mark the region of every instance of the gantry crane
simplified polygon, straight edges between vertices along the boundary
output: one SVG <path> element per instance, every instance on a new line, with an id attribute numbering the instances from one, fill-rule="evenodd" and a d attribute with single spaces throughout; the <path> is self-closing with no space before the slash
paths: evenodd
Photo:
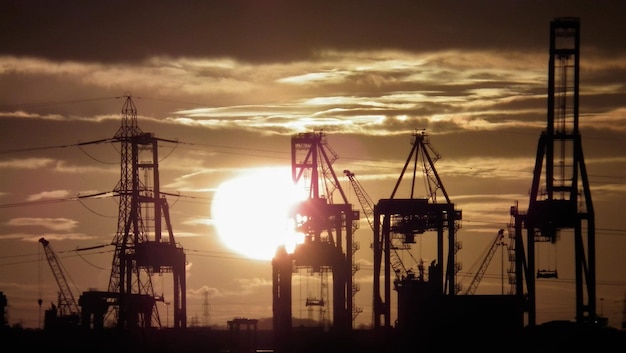
<path id="1" fill-rule="evenodd" d="M 327 144 L 325 136 L 321 131 L 294 135 L 291 140 L 292 177 L 294 184 L 301 185 L 307 189 L 309 196 L 294 208 L 293 218 L 295 222 L 296 231 L 304 236 L 304 242 L 295 246 L 294 252 L 288 252 L 285 246 L 279 248 L 272 262 L 273 268 L 273 313 L 274 331 L 277 350 L 281 351 L 293 342 L 292 315 L 292 273 L 299 270 L 307 270 L 312 274 L 320 276 L 321 297 L 309 304 L 327 304 L 331 298 L 332 322 L 332 329 L 337 332 L 346 332 L 352 329 L 354 313 L 354 303 L 353 298 L 356 288 L 353 284 L 353 275 L 355 268 L 353 264 L 353 232 L 360 216 L 358 212 L 349 204 L 332 166 L 337 157 Z M 332 297 L 327 294 L 326 274 L 332 273 Z M 341 196 L 340 203 L 332 200 L 336 190 Z"/>
<path id="2" fill-rule="evenodd" d="M 456 275 L 461 267 L 456 261 L 456 254 L 462 246 L 456 239 L 456 233 L 459 228 L 462 214 L 451 201 L 435 168 L 434 164 L 440 157 L 431 144 L 425 131 L 417 131 L 412 135 L 411 150 L 389 199 L 380 199 L 374 208 L 374 234 L 373 238 L 374 262 L 373 294 L 374 328 L 386 330 L 391 327 L 391 282 L 392 256 L 396 243 L 405 244 L 408 251 L 417 237 L 427 232 L 433 231 L 437 233 L 435 256 L 426 269 L 421 258 L 416 264 L 418 273 L 411 271 L 393 282 L 394 288 L 398 293 L 397 327 L 408 332 L 419 325 L 424 325 L 428 320 L 423 316 L 413 315 L 429 305 L 428 300 L 440 296 L 453 296 L 457 294 Z M 425 180 L 426 197 L 417 197 L 416 183 L 420 167 Z M 409 198 L 397 198 L 404 175 L 407 171 L 411 180 L 408 185 Z M 437 193 L 444 195 L 445 202 L 437 203 Z M 409 165 L 413 167 L 409 172 Z"/>
<path id="3" fill-rule="evenodd" d="M 550 53 L 548 73 L 548 99 L 547 128 L 541 134 L 539 138 L 528 210 L 524 212 L 516 206 L 511 206 L 511 215 L 515 218 L 516 279 L 516 295 L 524 299 L 528 326 L 536 325 L 536 296 L 535 277 L 556 277 L 556 270 L 548 273 L 535 272 L 535 243 L 546 238 L 555 244 L 562 230 L 570 230 L 567 234 L 572 236 L 575 250 L 574 263 L 576 303 L 575 319 L 579 323 L 597 323 L 596 301 L 595 218 L 589 182 L 583 155 L 582 140 L 579 128 L 580 22 L 576 17 L 554 18 L 550 25 Z"/>
<path id="4" fill-rule="evenodd" d="M 78 325 L 80 317 L 80 309 L 70 288 L 60 263 L 55 253 L 46 239 L 42 237 L 38 240 L 43 246 L 47 261 L 48 262 L 59 289 L 57 305 L 54 304 L 50 312 L 54 315 L 54 318 L 46 316 L 46 325 L 43 327 L 49 326 L 53 322 L 50 320 L 55 320 L 55 324 L 63 321 L 62 323 Z"/>

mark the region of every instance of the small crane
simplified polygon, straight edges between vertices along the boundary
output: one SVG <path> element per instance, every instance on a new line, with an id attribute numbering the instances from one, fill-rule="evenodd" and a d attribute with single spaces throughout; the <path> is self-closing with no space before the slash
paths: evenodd
<path id="1" fill-rule="evenodd" d="M 365 191 L 360 183 L 356 178 L 355 174 L 349 170 L 344 170 L 343 172 L 348 178 L 358 199 L 364 213 L 373 232 L 374 230 L 374 225 L 373 221 L 374 217 L 374 203 Z M 395 245 L 391 248 L 390 257 L 390 265 L 398 280 L 403 277 L 407 277 L 411 272 L 411 270 L 406 268 L 402 261 Z M 400 245 L 401 248 L 404 245 Z"/>
<path id="2" fill-rule="evenodd" d="M 78 324 L 80 316 L 80 309 L 69 286 L 58 259 L 51 247 L 49 241 L 42 237 L 38 240 L 43 246 L 46 257 L 60 290 L 59 293 L 57 306 L 53 305 L 51 310 L 56 311 L 57 318 L 64 320 L 68 323 Z"/>
<path id="3" fill-rule="evenodd" d="M 489 249 L 487 254 L 483 260 L 480 267 L 473 278 L 465 294 L 471 295 L 474 294 L 482 278 L 492 259 L 495 254 L 497 247 L 501 245 L 506 245 L 502 242 L 504 235 L 504 229 L 500 229 L 497 234 Z"/>

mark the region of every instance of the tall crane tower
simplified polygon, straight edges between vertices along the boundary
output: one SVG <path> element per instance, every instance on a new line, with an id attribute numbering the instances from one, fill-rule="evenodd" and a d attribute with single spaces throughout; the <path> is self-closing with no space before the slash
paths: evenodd
<path id="1" fill-rule="evenodd" d="M 535 247 L 537 242 L 546 239 L 553 243 L 558 242 L 561 232 L 568 229 L 574 240 L 574 253 L 576 308 L 575 320 L 579 323 L 593 323 L 597 320 L 596 305 L 595 219 L 588 177 L 584 160 L 579 123 L 580 27 L 580 19 L 573 17 L 554 18 L 550 25 L 550 54 L 549 63 L 547 129 L 540 134 L 529 204 L 527 212 L 520 211 L 516 206 L 511 207 L 511 214 L 515 220 L 516 276 L 516 294 L 525 299 L 525 308 L 528 318 L 528 325 L 536 325 Z M 537 272 L 538 278 L 547 274 Z"/>
<path id="2" fill-rule="evenodd" d="M 308 198 L 295 207 L 294 214 L 297 231 L 304 235 L 304 242 L 298 245 L 290 254 L 285 247 L 279 248 L 273 260 L 273 315 L 276 344 L 279 351 L 287 348 L 292 339 L 292 272 L 303 270 L 320 276 L 323 297 L 325 276 L 332 273 L 332 329 L 336 332 L 345 332 L 352 329 L 353 293 L 353 232 L 359 217 L 359 212 L 352 209 L 340 184 L 332 165 L 337 157 L 327 144 L 325 135 L 321 132 L 295 134 L 291 140 L 292 180 L 297 185 L 302 185 L 308 193 Z M 329 305 L 329 298 L 321 297 L 315 304 Z M 340 194 L 340 202 L 334 202 L 333 197 L 336 191 Z"/>

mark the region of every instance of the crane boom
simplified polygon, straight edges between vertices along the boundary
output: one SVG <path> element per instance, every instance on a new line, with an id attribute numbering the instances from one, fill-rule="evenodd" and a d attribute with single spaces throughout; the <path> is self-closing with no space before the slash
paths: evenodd
<path id="1" fill-rule="evenodd" d="M 344 174 L 348 177 L 357 197 L 369 224 L 372 229 L 374 228 L 373 221 L 374 213 L 373 209 L 374 205 L 370 197 L 365 192 L 362 188 L 360 184 L 356 179 L 354 174 L 348 170 L 344 170 Z"/>
<path id="2" fill-rule="evenodd" d="M 476 273 L 465 294 L 471 295 L 474 294 L 478 286 L 496 251 L 498 245 L 503 245 L 502 241 L 504 234 L 504 229 L 500 229 L 496 237 L 492 243 L 487 254 L 483 260 L 480 267 Z"/>
<path id="3" fill-rule="evenodd" d="M 78 315 L 80 312 L 78 305 L 71 291 L 61 267 L 58 259 L 47 240 L 43 237 L 38 240 L 43 246 L 46 257 L 60 290 L 59 295 L 58 311 L 61 316 Z"/>
<path id="4" fill-rule="evenodd" d="M 374 208 L 372 200 L 363 189 L 361 185 L 356 178 L 354 173 L 349 170 L 344 170 L 344 173 L 348 178 L 361 205 L 361 207 L 373 232 L 374 230 L 373 218 L 374 216 Z M 399 256 L 395 247 L 391 247 L 393 251 L 390 252 L 390 265 L 397 278 L 400 279 L 402 275 L 406 275 L 408 272 Z"/>

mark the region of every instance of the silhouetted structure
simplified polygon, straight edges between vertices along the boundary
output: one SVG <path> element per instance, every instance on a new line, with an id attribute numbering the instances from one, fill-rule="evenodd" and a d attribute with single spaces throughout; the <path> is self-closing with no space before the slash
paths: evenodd
<path id="1" fill-rule="evenodd" d="M 451 201 L 433 164 L 441 157 L 430 144 L 426 133 L 422 131 L 412 134 L 412 147 L 404 166 L 389 199 L 381 199 L 374 207 L 374 233 L 373 237 L 374 265 L 373 307 L 374 313 L 374 330 L 391 329 L 391 271 L 395 272 L 396 277 L 393 282 L 394 289 L 398 292 L 397 324 L 399 328 L 408 330 L 420 321 L 424 322 L 429 320 L 423 309 L 431 299 L 437 296 L 457 294 L 455 278 L 458 267 L 455 258 L 459 247 L 456 240 L 456 234 L 462 215 Z M 436 259 L 431 262 L 426 270 L 421 259 L 416 259 L 415 268 L 403 263 L 392 263 L 392 254 L 403 251 L 408 252 L 417 237 L 428 231 L 437 231 Z M 408 186 L 409 198 L 397 198 L 397 193 L 407 170 L 411 179 Z M 415 190 L 417 179 L 422 177 L 426 179 L 426 197 L 418 198 Z M 437 203 L 437 193 L 444 195 L 445 202 Z M 444 257 L 444 247 L 447 247 L 447 261 Z M 413 165 L 413 170 L 408 170 L 409 165 Z M 397 255 L 397 259 L 403 258 Z"/>
<path id="2" fill-rule="evenodd" d="M 332 167 L 336 157 L 327 145 L 323 132 L 317 133 L 304 133 L 291 137 L 292 175 L 294 183 L 304 183 L 310 196 L 294 209 L 297 231 L 304 235 L 304 243 L 296 246 L 294 252 L 290 254 L 284 246 L 280 248 L 273 260 L 273 319 L 277 350 L 284 351 L 289 344 L 292 337 L 292 272 L 301 269 L 307 270 L 311 273 L 320 275 L 322 296 L 319 303 L 325 305 L 331 302 L 333 317 L 331 331 L 347 333 L 352 329 L 352 315 L 354 290 L 352 276 L 353 231 L 359 218 L 359 212 L 352 209 Z M 332 272 L 332 302 L 324 293 L 327 272 Z M 340 193 L 342 203 L 334 203 L 332 198 L 335 191 Z"/>
<path id="3" fill-rule="evenodd" d="M 122 124 L 114 138 L 91 142 L 81 143 L 81 145 L 105 142 L 119 142 L 121 146 L 121 177 L 113 192 L 119 199 L 118 228 L 112 243 L 115 246 L 108 291 L 104 292 L 95 291 L 84 292 L 79 301 L 82 307 L 86 327 L 101 328 L 108 317 L 113 316 L 117 328 L 162 327 L 156 303 L 165 299 L 155 294 L 152 282 L 152 275 L 172 272 L 173 278 L 174 327 L 186 327 L 186 284 L 185 267 L 186 261 L 183 249 L 176 243 L 169 216 L 169 207 L 166 199 L 161 191 L 158 166 L 158 141 L 175 142 L 170 140 L 158 139 L 151 134 L 142 132 L 137 125 L 137 110 L 130 95 L 126 97 L 122 110 Z"/>
<path id="4" fill-rule="evenodd" d="M 443 331 L 456 336 L 463 334 L 471 335 L 489 332 L 494 335 L 512 337 L 523 328 L 522 302 L 514 295 L 460 295 L 461 286 L 456 283 L 456 275 L 462 266 L 456 261 L 456 256 L 461 247 L 455 238 L 463 215 L 451 201 L 434 165 L 440 157 L 430 143 L 428 136 L 423 130 L 412 134 L 412 148 L 389 200 L 381 198 L 370 213 L 371 202 L 350 171 L 343 171 L 349 177 L 367 216 L 372 218 L 374 261 L 374 336 L 383 342 L 389 342 L 388 349 L 404 349 L 418 340 L 422 348 L 435 348 L 439 342 L 433 337 L 439 337 Z M 411 249 L 418 238 L 432 231 L 436 232 L 434 256 L 427 263 Z M 425 197 L 417 197 L 417 179 L 423 176 L 425 180 Z M 397 292 L 397 319 L 392 323 L 392 289 Z M 409 198 L 396 198 L 401 190 L 409 194 Z M 475 279 L 468 291 L 472 292 L 480 279 Z M 500 230 L 495 245 L 503 238 L 504 230 Z M 409 183 L 401 184 L 405 175 L 413 179 Z M 445 198 L 443 203 L 436 202 L 438 193 Z"/>
<path id="5" fill-rule="evenodd" d="M 109 292 L 119 293 L 117 309 L 117 327 L 151 327 L 153 319 L 159 328 L 161 324 L 155 301 L 164 299 L 156 296 L 153 289 L 151 276 L 158 273 L 173 272 L 174 288 L 174 327 L 186 327 L 186 301 L 185 256 L 183 250 L 176 244 L 169 217 L 169 208 L 166 199 L 160 191 L 158 164 L 158 139 L 151 134 L 142 132 L 137 125 L 137 110 L 129 95 L 122 110 L 123 115 L 122 124 L 114 138 L 121 143 L 121 178 L 115 190 L 120 199 L 118 229 L 113 243 L 115 250 L 109 284 Z M 147 311 L 138 311 L 133 309 L 137 298 L 142 299 L 140 307 L 147 308 L 152 305 L 149 316 Z M 163 242 L 162 225 L 164 220 L 168 237 Z"/>
<path id="6" fill-rule="evenodd" d="M 52 304 L 51 308 L 45 311 L 44 324 L 44 329 L 67 329 L 80 327 L 80 310 L 78 304 L 66 278 L 59 260 L 48 241 L 43 237 L 38 240 L 43 246 L 47 261 L 59 288 L 57 304 Z"/>
<path id="7" fill-rule="evenodd" d="M 235 353 L 252 352 L 256 352 L 257 346 L 257 328 L 258 320 L 254 319 L 240 318 L 236 318 L 227 322 L 228 329 L 230 334 L 230 352 Z"/>
<path id="8" fill-rule="evenodd" d="M 528 316 L 528 325 L 536 325 L 535 248 L 537 242 L 556 243 L 561 230 L 568 229 L 573 230 L 575 254 L 576 321 L 580 323 L 592 323 L 596 321 L 595 230 L 595 220 L 590 188 L 584 160 L 579 121 L 580 22 L 578 18 L 555 18 L 550 25 L 550 48 L 548 94 L 547 129 L 540 134 L 528 211 L 524 213 L 514 206 L 510 209 L 515 221 L 516 275 L 516 294 L 524 300 L 524 309 Z M 536 272 L 537 278 L 556 278 L 558 274 L 555 269 L 540 269 Z"/>
<path id="9" fill-rule="evenodd" d="M 464 294 L 468 295 L 472 295 L 474 294 L 488 267 L 499 246 L 506 246 L 503 241 L 504 235 L 504 229 L 500 229 L 497 234 L 497 235 L 489 247 L 485 257 L 483 259 L 480 266 L 469 285 Z"/>
<path id="10" fill-rule="evenodd" d="M 6 297 L 3 292 L 0 291 L 0 327 L 8 326 L 8 321 L 6 308 L 8 304 L 8 301 Z"/>

